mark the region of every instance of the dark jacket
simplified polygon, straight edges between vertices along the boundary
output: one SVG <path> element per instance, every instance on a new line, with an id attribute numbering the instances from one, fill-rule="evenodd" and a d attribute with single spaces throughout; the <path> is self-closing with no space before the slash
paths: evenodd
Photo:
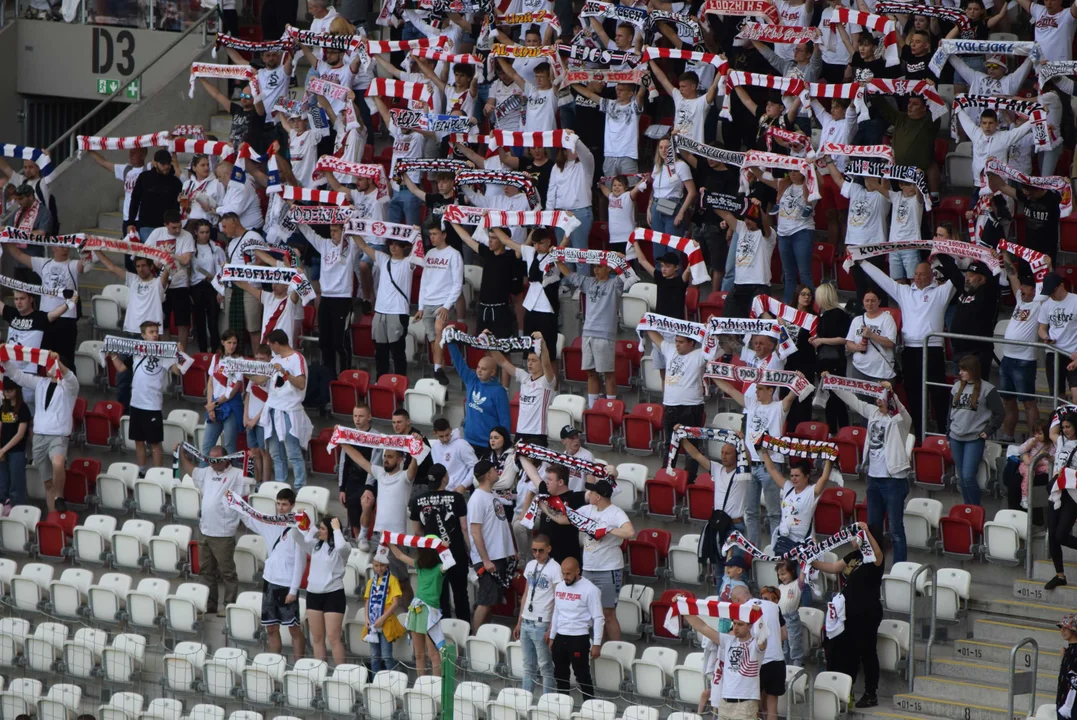
<path id="1" fill-rule="evenodd" d="M 126 225 L 133 225 L 137 228 L 146 227 L 157 228 L 163 226 L 163 212 L 170 209 L 179 211 L 178 197 L 182 189 L 182 181 L 173 174 L 163 175 L 153 168 L 139 175 L 132 193 L 128 218 L 126 218 Z"/>
<path id="2" fill-rule="evenodd" d="M 1000 288 L 998 280 L 995 276 L 988 277 L 986 283 L 971 293 L 965 292 L 965 276 L 951 256 L 938 254 L 943 274 L 958 289 L 954 302 L 956 309 L 950 325 L 952 333 L 989 338 L 993 336 L 996 322 L 1000 297 Z M 953 339 L 951 343 L 955 353 L 976 352 L 990 348 L 982 343 Z"/>

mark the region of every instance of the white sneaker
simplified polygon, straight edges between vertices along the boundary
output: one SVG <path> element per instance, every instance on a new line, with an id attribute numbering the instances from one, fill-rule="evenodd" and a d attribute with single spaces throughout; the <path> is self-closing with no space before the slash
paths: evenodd
<path id="1" fill-rule="evenodd" d="M 359 549 L 364 552 L 369 552 L 371 548 L 370 546 L 370 542 L 367 538 L 362 538 L 359 542 Z"/>
<path id="2" fill-rule="evenodd" d="M 577 301 L 579 300 L 580 295 L 580 291 L 578 288 L 573 291 L 572 296 L 572 300 Z"/>

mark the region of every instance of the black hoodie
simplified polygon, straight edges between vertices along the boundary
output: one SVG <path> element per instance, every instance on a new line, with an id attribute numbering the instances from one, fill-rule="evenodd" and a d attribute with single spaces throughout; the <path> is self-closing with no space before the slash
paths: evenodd
<path id="1" fill-rule="evenodd" d="M 943 273 L 958 290 L 955 300 L 956 309 L 950 325 L 952 333 L 989 338 L 993 336 L 997 318 L 1000 293 L 998 278 L 992 275 L 988 277 L 985 283 L 971 293 L 965 291 L 965 273 L 958 267 L 951 256 L 938 254 Z M 955 354 L 980 351 L 984 349 L 983 343 L 953 339 L 951 343 Z"/>

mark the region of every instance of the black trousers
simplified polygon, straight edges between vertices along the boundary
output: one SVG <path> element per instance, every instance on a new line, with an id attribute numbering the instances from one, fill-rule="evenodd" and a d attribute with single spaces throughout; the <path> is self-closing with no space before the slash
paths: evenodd
<path id="1" fill-rule="evenodd" d="M 319 329 L 319 345 L 321 352 L 322 362 L 327 368 L 334 379 L 340 372 L 347 370 L 351 367 L 352 354 L 349 339 L 348 319 L 352 311 L 352 299 L 348 297 L 326 297 L 322 296 L 318 311 Z"/>
<path id="2" fill-rule="evenodd" d="M 692 406 L 666 406 L 663 423 L 663 427 L 666 438 L 671 438 L 675 425 L 680 424 L 690 427 L 701 427 L 705 425 L 705 406 L 701 404 Z M 688 483 L 693 483 L 698 473 L 699 463 L 686 453 L 685 469 L 688 474 Z M 701 446 L 697 441 L 685 440 L 691 442 L 699 449 L 704 452 L 705 446 Z"/>
<path id="3" fill-rule="evenodd" d="M 220 313 L 220 306 L 217 299 L 217 292 L 209 281 L 203 281 L 191 286 L 192 316 L 195 337 L 200 352 L 211 352 L 220 347 L 219 319 Z"/>
<path id="4" fill-rule="evenodd" d="M 264 39 L 276 39 L 283 35 L 286 24 L 292 24 L 296 22 L 298 7 L 298 0 L 266 0 L 263 6 L 261 18 Z"/>
<path id="5" fill-rule="evenodd" d="M 570 670 L 575 673 L 576 679 L 585 700 L 594 698 L 594 690 L 590 668 L 590 652 L 591 644 L 589 636 L 568 636 L 559 634 L 554 638 L 551 653 L 554 666 L 554 676 L 558 692 L 568 694 L 570 690 Z"/>
<path id="6" fill-rule="evenodd" d="M 77 345 L 77 319 L 61 317 L 50 324 L 44 333 L 42 340 L 42 348 L 57 352 L 65 366 L 74 369 L 74 356 Z"/>
<path id="7" fill-rule="evenodd" d="M 901 356 L 903 381 L 907 399 L 907 408 L 912 416 L 914 433 L 918 441 L 922 441 L 925 428 L 921 427 L 921 419 L 922 405 L 921 390 L 925 374 L 922 359 L 923 347 L 907 347 L 902 350 Z M 948 412 L 950 390 L 944 387 L 928 387 L 928 397 L 934 409 L 939 431 L 944 433 Z M 928 347 L 926 374 L 928 382 L 945 382 L 945 359 L 943 347 Z M 932 413 L 928 408 L 928 419 Z"/>
<path id="8" fill-rule="evenodd" d="M 1057 573 L 1064 573 L 1063 556 L 1063 546 L 1077 549 L 1077 538 L 1073 533 L 1074 526 L 1077 521 L 1077 504 L 1067 491 L 1063 491 L 1061 497 L 1061 507 L 1057 510 L 1050 504 L 1048 508 L 1048 529 L 1049 551 Z"/>
<path id="9" fill-rule="evenodd" d="M 723 311 L 723 316 L 733 318 L 749 318 L 752 301 L 758 295 L 770 293 L 769 285 L 734 284 L 734 290 L 727 296 Z"/>
<path id="10" fill-rule="evenodd" d="M 457 558 L 457 564 L 445 573 L 445 578 L 441 595 L 440 606 L 444 617 L 449 618 L 453 616 L 453 610 L 455 606 L 455 617 L 470 623 L 471 619 L 470 603 L 468 593 L 468 573 L 469 565 L 466 558 Z M 450 593 L 453 597 L 450 603 Z"/>
<path id="11" fill-rule="evenodd" d="M 406 335 L 394 343 L 375 343 L 375 362 L 377 377 L 389 373 L 390 363 L 390 357 L 392 361 L 392 366 L 396 374 L 407 375 L 407 370 Z"/>
<path id="12" fill-rule="evenodd" d="M 875 694 L 878 690 L 880 670 L 876 646 L 878 630 L 882 617 L 876 617 L 848 617 L 844 631 L 836 638 L 826 640 L 825 651 L 828 671 L 848 674 L 855 684 L 859 669 L 863 668 L 865 693 Z"/>

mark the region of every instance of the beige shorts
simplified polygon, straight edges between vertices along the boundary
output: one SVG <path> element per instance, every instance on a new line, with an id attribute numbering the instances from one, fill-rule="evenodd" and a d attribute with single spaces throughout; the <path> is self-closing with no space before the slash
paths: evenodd
<path id="1" fill-rule="evenodd" d="M 731 702 L 724 699 L 720 701 L 718 713 L 719 720 L 753 720 L 757 717 L 759 704 L 758 700 L 746 700 L 739 702 Z"/>
<path id="2" fill-rule="evenodd" d="M 615 366 L 615 345 L 614 341 L 599 338 L 584 336 L 582 342 L 582 357 L 581 370 L 592 370 L 599 373 L 607 373 L 614 372 Z"/>
<path id="3" fill-rule="evenodd" d="M 53 478 L 52 459 L 58 457 L 66 459 L 69 443 L 69 437 L 63 436 L 35 433 L 33 437 L 32 452 L 33 465 L 37 468 L 43 482 L 51 482 Z"/>
<path id="4" fill-rule="evenodd" d="M 428 342 L 440 339 L 440 335 L 435 330 L 436 317 L 437 311 L 443 306 L 437 305 L 429 305 L 423 307 L 423 316 L 422 321 L 425 331 L 425 336 Z M 455 309 L 449 309 L 447 322 L 452 322 L 456 320 L 456 313 Z"/>

